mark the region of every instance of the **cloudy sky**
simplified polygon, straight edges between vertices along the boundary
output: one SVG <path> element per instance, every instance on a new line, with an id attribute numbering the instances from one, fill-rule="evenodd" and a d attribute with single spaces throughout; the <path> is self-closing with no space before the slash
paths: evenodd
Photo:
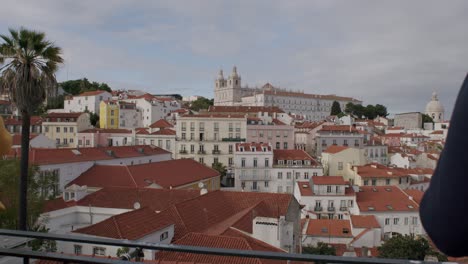
<path id="1" fill-rule="evenodd" d="M 354 0 L 330 1 L 297 0 L 285 1 L 211 1 L 207 0 L 173 1 L 92 1 L 44 0 L 40 1 L 10 1 L 3 3 L 0 12 L 0 33 L 6 33 L 9 27 L 17 28 L 21 26 L 46 32 L 49 38 L 63 48 L 66 62 L 58 74 L 59 81 L 86 77 L 91 80 L 109 83 L 113 88 L 142 89 L 154 93 L 179 93 L 183 95 L 195 94 L 213 97 L 213 81 L 220 67 L 229 73 L 236 64 L 244 84 L 254 86 L 268 82 L 281 87 L 313 93 L 353 96 L 372 104 L 380 103 L 388 106 L 391 113 L 406 111 L 423 111 L 433 91 L 437 91 L 447 111 L 451 112 L 455 98 L 468 69 L 468 1 L 461 0 L 439 1 L 395 1 Z"/>

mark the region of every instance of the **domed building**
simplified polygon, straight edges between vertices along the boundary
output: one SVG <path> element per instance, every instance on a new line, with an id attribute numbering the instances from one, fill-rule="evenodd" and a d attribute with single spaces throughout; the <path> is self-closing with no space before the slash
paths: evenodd
<path id="1" fill-rule="evenodd" d="M 445 111 L 443 106 L 439 100 L 436 92 L 432 93 L 432 98 L 430 102 L 426 105 L 426 109 L 425 113 L 431 117 L 435 123 L 439 123 L 444 121 L 444 115 Z"/>

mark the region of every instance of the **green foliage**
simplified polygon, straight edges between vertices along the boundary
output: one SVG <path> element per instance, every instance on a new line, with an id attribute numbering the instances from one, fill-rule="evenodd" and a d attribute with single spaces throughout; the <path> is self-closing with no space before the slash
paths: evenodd
<path id="1" fill-rule="evenodd" d="M 127 247 L 121 247 L 123 248 L 118 248 L 117 253 L 116 253 L 119 258 L 123 256 L 124 254 L 128 254 L 130 251 L 131 250 Z"/>
<path id="2" fill-rule="evenodd" d="M 439 261 L 446 261 L 447 257 L 440 253 L 436 251 L 430 246 L 429 242 L 426 238 L 422 237 L 416 237 L 413 235 L 404 235 L 397 234 L 390 239 L 385 242 L 382 246 L 378 248 L 379 253 L 379 257 L 384 258 L 402 259 L 415 260 L 424 260 L 426 255 L 432 255 L 438 257 Z"/>
<path id="3" fill-rule="evenodd" d="M 350 114 L 351 114 L 360 118 L 364 117 L 368 119 L 373 119 L 377 117 L 378 116 L 384 117 L 388 116 L 387 108 L 385 106 L 378 104 L 374 106 L 375 105 L 369 105 L 365 106 L 358 104 L 348 103 L 345 108 L 345 113 Z"/>
<path id="4" fill-rule="evenodd" d="M 217 162 L 217 163 L 212 164 L 212 168 L 220 173 L 221 178 L 222 177 L 226 176 L 227 170 L 226 166 L 221 163 Z"/>
<path id="5" fill-rule="evenodd" d="M 319 243 L 318 241 L 317 246 L 308 245 L 310 246 L 303 247 L 302 252 L 304 254 L 321 255 L 325 255 L 336 256 L 336 249 L 326 243 L 320 242 Z M 327 262 L 324 262 L 318 261 L 317 264 L 325 263 Z"/>
<path id="6" fill-rule="evenodd" d="M 94 113 L 90 113 L 92 112 L 88 113 L 90 114 L 90 121 L 91 125 L 93 125 L 95 127 L 99 127 L 99 120 L 100 118 L 98 114 Z"/>
<path id="7" fill-rule="evenodd" d="M 422 120 L 423 124 L 426 123 L 434 123 L 433 118 L 430 116 L 426 114 L 423 114 L 422 116 Z"/>
<path id="8" fill-rule="evenodd" d="M 29 242 L 28 241 L 28 246 L 34 251 L 57 252 L 57 248 L 56 241 L 52 240 L 40 239 L 35 239 Z M 48 233 L 49 231 L 50 230 L 45 227 L 41 225 L 37 226 L 32 230 L 31 231 L 44 233 Z"/>
<path id="9" fill-rule="evenodd" d="M 190 110 L 197 111 L 199 111 L 203 109 L 207 109 L 214 104 L 214 100 L 212 99 L 202 98 L 200 98 L 192 102 L 191 107 L 190 105 Z"/>
<path id="10" fill-rule="evenodd" d="M 64 91 L 70 94 L 75 95 L 85 92 L 90 91 L 102 90 L 110 92 L 112 92 L 112 90 L 106 83 L 90 82 L 87 78 L 83 78 L 83 79 L 64 81 L 66 82 L 59 83 L 59 87 L 60 85 Z"/>
<path id="11" fill-rule="evenodd" d="M 20 162 L 16 158 L 15 160 L 0 160 L 0 199 L 7 209 L 3 210 L 0 210 L 0 228 L 11 229 L 16 229 L 18 224 L 19 189 Z M 28 226 L 32 229 L 35 227 L 37 219 L 42 212 L 44 202 L 48 193 L 41 192 L 41 190 L 50 188 L 50 182 L 46 180 L 41 181 L 38 177 L 32 176 L 37 174 L 38 170 L 36 166 L 29 167 L 28 180 Z"/>
<path id="12" fill-rule="evenodd" d="M 339 103 L 340 102 L 334 101 L 332 105 L 331 111 L 331 115 L 338 115 L 342 112 L 341 107 Z"/>

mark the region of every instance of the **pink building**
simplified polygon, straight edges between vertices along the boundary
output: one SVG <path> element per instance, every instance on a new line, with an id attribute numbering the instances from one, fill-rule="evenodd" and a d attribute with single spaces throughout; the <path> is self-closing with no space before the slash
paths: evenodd
<path id="1" fill-rule="evenodd" d="M 264 122 L 261 118 L 253 117 L 249 117 L 247 120 L 247 142 L 266 143 L 270 143 L 274 149 L 294 149 L 294 128 L 292 125 L 288 125 L 275 118 L 272 119 L 272 122 Z"/>
<path id="2" fill-rule="evenodd" d="M 134 145 L 134 138 L 132 130 L 122 129 L 99 129 L 95 128 L 82 131 L 77 134 L 77 147 L 96 147 L 119 146 L 127 146 Z"/>

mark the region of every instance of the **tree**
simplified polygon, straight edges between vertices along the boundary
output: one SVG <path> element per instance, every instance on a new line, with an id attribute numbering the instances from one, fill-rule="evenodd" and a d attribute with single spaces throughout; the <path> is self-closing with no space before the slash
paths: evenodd
<path id="1" fill-rule="evenodd" d="M 342 112 L 341 107 L 339 103 L 340 102 L 334 101 L 332 105 L 331 111 L 331 115 L 337 115 L 341 113 Z"/>
<path id="2" fill-rule="evenodd" d="M 362 118 L 364 117 L 368 119 L 374 119 L 378 116 L 384 117 L 388 116 L 387 108 L 383 105 L 377 104 L 375 106 L 370 104 L 366 106 L 365 106 L 358 104 L 354 104 L 350 102 L 346 106 L 344 112 L 348 114 L 351 114 L 358 117 L 358 118 Z"/>
<path id="3" fill-rule="evenodd" d="M 325 255 L 336 256 L 336 249 L 326 243 L 320 242 L 319 243 L 318 241 L 317 246 L 308 245 L 310 246 L 303 247 L 302 253 L 304 254 L 321 255 Z M 326 262 L 318 261 L 317 264 L 326 263 L 328 262 Z"/>
<path id="4" fill-rule="evenodd" d="M 212 168 L 220 173 L 220 177 L 222 178 L 226 176 L 227 172 L 227 170 L 226 166 L 219 162 L 217 162 L 212 164 Z"/>
<path id="5" fill-rule="evenodd" d="M 82 78 L 84 79 L 71 80 L 63 82 L 59 84 L 65 92 L 75 95 L 85 92 L 90 91 L 103 90 L 108 92 L 112 92 L 112 89 L 105 83 L 91 82 L 86 78 Z"/>
<path id="6" fill-rule="evenodd" d="M 12 100 L 21 113 L 22 117 L 21 162 L 20 170 L 19 197 L 19 227 L 22 231 L 27 229 L 27 205 L 29 145 L 30 135 L 30 118 L 32 113 L 43 104 L 46 97 L 56 93 L 57 85 L 55 74 L 58 69 L 59 64 L 64 63 L 61 56 L 62 50 L 46 39 L 45 33 L 20 28 L 19 30 L 9 29 L 10 36 L 4 35 L 0 35 L 3 42 L 0 46 L 0 65 L 5 64 L 0 70 L 0 77 L 2 80 L 2 90 L 9 89 Z"/>
<path id="7" fill-rule="evenodd" d="M 423 124 L 426 123 L 434 123 L 433 118 L 430 116 L 426 114 L 423 114 L 422 116 L 422 120 Z"/>
<path id="8" fill-rule="evenodd" d="M 432 248 L 429 242 L 426 238 L 422 237 L 416 237 L 413 235 L 407 235 L 396 234 L 392 238 L 385 242 L 382 246 L 378 248 L 379 253 L 379 257 L 384 258 L 402 259 L 417 260 L 423 260 L 428 255 L 436 256 L 440 261 L 446 261 L 447 257 Z"/>
<path id="9" fill-rule="evenodd" d="M 200 98 L 192 102 L 191 107 L 190 105 L 190 110 L 196 111 L 200 111 L 202 109 L 207 109 L 211 106 L 213 105 L 213 99 L 209 100 L 211 99 L 204 98 Z"/>
<path id="10" fill-rule="evenodd" d="M 388 116 L 387 107 L 384 106 L 379 104 L 376 104 L 375 107 L 375 112 L 376 116 L 385 117 L 387 117 Z"/>
<path id="11" fill-rule="evenodd" d="M 99 120 L 100 118 L 98 114 L 90 112 L 89 114 L 90 116 L 90 121 L 91 125 L 95 126 L 93 127 L 98 127 L 99 123 Z"/>

